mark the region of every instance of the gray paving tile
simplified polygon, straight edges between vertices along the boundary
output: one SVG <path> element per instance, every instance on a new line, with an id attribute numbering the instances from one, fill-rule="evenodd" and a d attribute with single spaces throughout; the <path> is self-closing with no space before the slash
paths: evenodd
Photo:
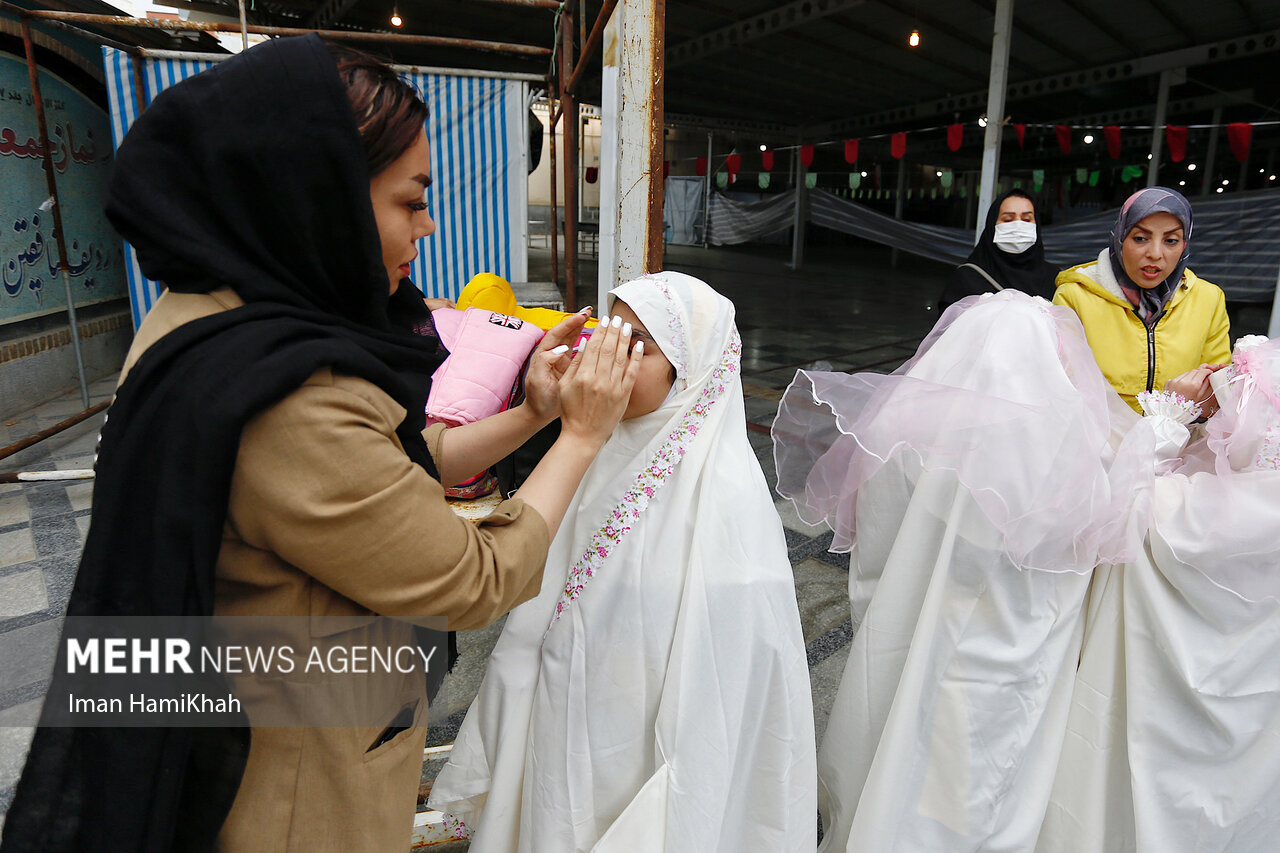
<path id="1" fill-rule="evenodd" d="M 11 690 L 48 679 L 52 671 L 60 627 L 59 620 L 50 619 L 33 625 L 17 629 L 0 635 L 0 690 Z"/>
<path id="2" fill-rule="evenodd" d="M 61 516 L 39 520 L 32 525 L 32 532 L 36 548 L 42 558 L 67 553 L 78 554 L 83 546 L 83 538 L 75 518 L 68 513 Z"/>
<path id="3" fill-rule="evenodd" d="M 72 509 L 76 511 L 91 508 L 94 482 L 90 480 L 66 486 L 65 491 Z"/>
<path id="4" fill-rule="evenodd" d="M 28 570 L 6 575 L 0 577 L 0 621 L 6 620 L 46 610 L 49 604 L 42 573 L 38 570 Z"/>
<path id="5" fill-rule="evenodd" d="M 19 491 L 4 493 L 0 493 L 0 527 L 5 527 L 16 524 L 26 523 L 30 521 L 30 509 L 25 496 Z"/>
<path id="6" fill-rule="evenodd" d="M 21 528 L 0 533 L 0 567 L 8 566 L 33 560 L 39 556 L 37 552 L 31 528 Z"/>

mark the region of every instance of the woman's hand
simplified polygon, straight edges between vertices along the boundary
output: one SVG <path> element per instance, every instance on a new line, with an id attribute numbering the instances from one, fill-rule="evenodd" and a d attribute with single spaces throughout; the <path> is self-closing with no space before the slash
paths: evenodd
<path id="1" fill-rule="evenodd" d="M 426 304 L 428 311 L 434 311 L 443 308 L 447 308 L 456 309 L 456 305 L 453 300 L 446 298 L 424 297 L 424 303 Z"/>
<path id="2" fill-rule="evenodd" d="M 560 380 L 560 396 L 562 411 L 562 435 L 597 448 L 604 443 L 623 415 L 637 376 L 643 353 L 643 342 L 638 341 L 631 347 L 631 327 L 616 316 L 607 328 L 603 322 L 594 331 L 583 350 L 571 363 Z"/>
<path id="3" fill-rule="evenodd" d="M 1165 383 L 1164 390 L 1173 392 L 1201 406 L 1202 414 L 1207 417 L 1215 413 L 1219 407 L 1209 380 L 1211 374 L 1226 365 L 1203 365 L 1173 378 Z"/>
<path id="4" fill-rule="evenodd" d="M 531 356 L 530 363 L 525 379 L 525 404 L 536 419 L 548 423 L 560 415 L 560 381 L 572 362 L 567 349 L 575 343 L 590 315 L 591 308 L 587 307 L 581 311 L 567 317 L 547 332 Z M 559 353 L 554 350 L 564 347 Z"/>

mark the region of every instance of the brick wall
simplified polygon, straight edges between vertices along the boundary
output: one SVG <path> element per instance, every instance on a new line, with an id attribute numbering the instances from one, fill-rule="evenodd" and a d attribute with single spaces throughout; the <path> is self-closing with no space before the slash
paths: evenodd
<path id="1" fill-rule="evenodd" d="M 72 345 L 70 328 L 62 328 L 32 335 L 26 338 L 0 343 L 0 365 L 61 347 Z M 82 342 L 93 336 L 111 332 L 127 326 L 131 326 L 131 319 L 128 310 L 80 322 L 79 331 Z"/>

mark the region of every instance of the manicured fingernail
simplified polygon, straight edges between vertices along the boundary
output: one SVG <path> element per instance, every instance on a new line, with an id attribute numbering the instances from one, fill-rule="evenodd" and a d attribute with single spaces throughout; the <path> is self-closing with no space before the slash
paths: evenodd
<path id="1" fill-rule="evenodd" d="M 622 328 L 622 332 L 623 336 L 630 336 L 632 331 L 632 326 L 629 322 L 623 324 Z"/>
<path id="2" fill-rule="evenodd" d="M 569 351 L 569 345 L 560 345 L 549 351 L 553 355 L 560 355 L 565 353 Z"/>
<path id="3" fill-rule="evenodd" d="M 637 353 L 643 353 L 644 343 L 641 339 L 634 344 L 633 351 Z"/>
<path id="4" fill-rule="evenodd" d="M 579 310 L 577 313 L 583 315 L 588 315 L 593 311 L 592 306 L 588 306 Z"/>
<path id="5" fill-rule="evenodd" d="M 611 322 L 612 328 L 616 329 L 620 327 L 622 323 L 622 318 L 616 315 L 612 318 Z"/>
<path id="6" fill-rule="evenodd" d="M 600 326 L 605 327 L 609 326 L 610 319 L 608 315 L 604 315 L 599 322 Z"/>

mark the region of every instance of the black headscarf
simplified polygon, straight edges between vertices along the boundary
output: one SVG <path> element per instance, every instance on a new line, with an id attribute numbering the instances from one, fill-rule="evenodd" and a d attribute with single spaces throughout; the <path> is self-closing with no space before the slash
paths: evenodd
<path id="1" fill-rule="evenodd" d="M 227 285 L 246 301 L 247 305 L 182 325 L 146 350 L 118 391 L 102 431 L 91 525 L 67 615 L 211 616 L 214 574 L 241 431 L 247 420 L 295 390 L 320 367 L 367 379 L 388 393 L 409 413 L 396 432 L 410 458 L 435 475 L 421 431 L 430 376 L 442 358 L 435 340 L 409 331 L 430 321 L 420 294 L 406 280 L 391 298 L 370 199 L 365 156 L 334 60 L 318 37 L 271 40 L 167 90 L 139 118 L 120 146 L 108 194 L 107 216 L 136 250 L 144 272 L 179 292 L 205 292 Z M 248 752 L 249 728 L 50 728 L 37 731 L 0 843 L 4 851 L 160 851 L 210 848 L 234 798 Z M 60 696 L 61 649 L 46 709 Z"/>
<path id="2" fill-rule="evenodd" d="M 966 261 L 980 267 L 1005 288 L 1011 288 L 1048 299 L 1053 299 L 1057 269 L 1045 260 L 1042 232 L 1038 224 L 1035 244 L 1021 253 L 1013 254 L 1003 251 L 994 244 L 994 235 L 1001 205 L 1012 196 L 1026 196 L 1021 191 L 1013 190 L 998 197 L 989 208 L 985 228 L 979 240 Z M 950 277 L 940 300 L 940 307 L 944 308 L 967 296 L 993 292 L 991 284 L 975 270 L 961 266 Z"/>

